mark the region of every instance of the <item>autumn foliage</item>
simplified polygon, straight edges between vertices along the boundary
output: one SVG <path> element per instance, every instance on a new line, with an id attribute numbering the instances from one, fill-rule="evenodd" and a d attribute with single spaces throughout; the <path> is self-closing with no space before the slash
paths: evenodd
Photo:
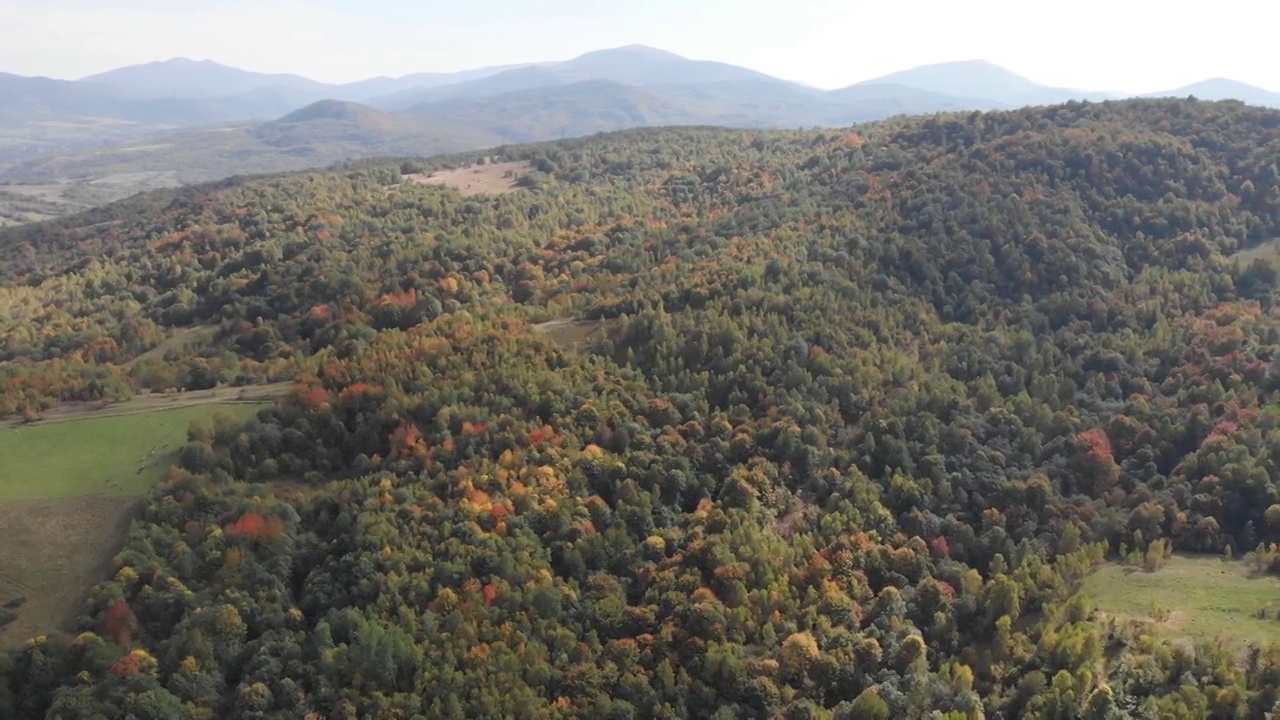
<path id="1" fill-rule="evenodd" d="M 938 536 L 929 543 L 931 551 L 934 557 L 945 559 L 950 558 L 951 554 L 950 544 L 945 536 Z"/>
<path id="2" fill-rule="evenodd" d="M 111 674 L 119 678 L 130 678 L 142 672 L 148 665 L 148 656 L 135 652 L 130 652 L 121 657 L 109 670 Z"/>
<path id="3" fill-rule="evenodd" d="M 122 599 L 112 604 L 103 616 L 103 635 L 122 646 L 127 648 L 131 643 L 132 635 L 138 627 L 138 620 L 134 612 L 127 602 Z"/>
<path id="4" fill-rule="evenodd" d="M 1105 431 L 1100 428 L 1093 428 L 1080 432 L 1076 437 L 1077 442 L 1083 452 L 1085 472 L 1090 475 L 1091 491 L 1096 494 L 1102 493 L 1119 479 L 1120 469 L 1115 460 L 1112 445 Z"/>
<path id="5" fill-rule="evenodd" d="M 401 185 L 402 166 L 384 161 L 195 189 L 101 211 L 114 222 L 0 229 L 0 413 L 108 399 L 189 360 L 220 382 L 295 383 L 277 404 L 200 436 L 127 533 L 115 573 L 91 593 L 100 637 L 0 657 L 0 717 L 612 718 L 973 717 L 1262 717 L 1273 710 L 1280 648 L 1176 647 L 1144 623 L 1096 621 L 1109 613 L 1078 592 L 1101 563 L 1174 551 L 1240 555 L 1280 539 L 1276 467 L 1280 343 L 1272 273 L 1239 268 L 1232 256 L 1280 233 L 1274 160 L 1280 114 L 1229 102 L 1076 103 L 1004 113 L 950 113 L 837 130 L 738 133 L 701 127 L 652 130 L 500 151 L 540 166 L 538 186 L 496 197 Z M 1266 631 L 1275 609 L 1258 607 L 1237 625 Z M 113 643 L 154 652 L 160 670 Z"/>
<path id="6" fill-rule="evenodd" d="M 422 458 L 427 455 L 427 446 L 418 427 L 413 424 L 403 424 L 394 430 L 389 439 L 390 449 L 389 457 L 396 459 L 415 457 Z"/>
<path id="7" fill-rule="evenodd" d="M 324 407 L 328 404 L 330 398 L 328 392 L 322 388 L 317 387 L 306 391 L 299 396 L 299 404 L 308 411 L 316 411 Z"/>
<path id="8" fill-rule="evenodd" d="M 242 537 L 261 543 L 270 541 L 282 536 L 285 531 L 284 522 L 279 518 L 274 516 L 264 517 L 258 513 L 250 512 L 245 514 L 225 529 L 226 534 L 231 537 Z"/>

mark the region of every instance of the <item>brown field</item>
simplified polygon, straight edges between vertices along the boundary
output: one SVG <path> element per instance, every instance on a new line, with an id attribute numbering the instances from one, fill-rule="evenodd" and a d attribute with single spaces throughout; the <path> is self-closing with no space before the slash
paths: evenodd
<path id="1" fill-rule="evenodd" d="M 603 320 L 590 320 L 558 319 L 531 326 L 531 330 L 536 333 L 545 335 L 550 339 L 568 348 L 576 348 L 599 336 L 608 331 L 608 322 Z"/>
<path id="2" fill-rule="evenodd" d="M 403 176 L 404 181 L 422 184 L 430 184 L 446 186 L 458 190 L 464 197 L 482 194 L 500 194 L 512 192 L 520 189 L 518 182 L 520 175 L 529 169 L 529 164 L 524 162 L 509 162 L 472 166 L 458 169 L 438 171 L 430 174 L 412 174 Z"/>
<path id="3" fill-rule="evenodd" d="M 4 542 L 0 544 L 0 603 L 19 595 L 26 599 L 16 620 L 0 630 L 0 647 L 24 641 L 35 634 L 63 626 L 76 610 L 94 584 L 102 580 L 104 569 L 118 550 L 138 497 L 91 495 L 82 497 L 15 501 L 0 503 L 0 528 L 4 529 Z"/>
<path id="4" fill-rule="evenodd" d="M 12 183 L 0 184 L 0 226 L 28 223 L 74 213 L 131 196 L 139 192 L 178 185 L 177 173 L 170 171 L 114 174 L 90 180 L 65 180 L 61 182 L 32 184 Z"/>

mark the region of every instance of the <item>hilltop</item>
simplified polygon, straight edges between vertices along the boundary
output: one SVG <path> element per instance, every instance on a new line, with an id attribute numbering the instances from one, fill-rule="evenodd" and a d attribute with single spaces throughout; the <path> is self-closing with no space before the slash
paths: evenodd
<path id="1" fill-rule="evenodd" d="M 1238 258 L 1280 236 L 1280 112 L 1232 102 L 1138 100 L 898 118 L 840 130 L 649 128 L 434 158 L 371 159 L 334 168 L 162 190 L 73 216 L 0 231 L 0 415 L 39 424 L 71 403 L 111 404 L 144 391 L 288 384 L 286 395 L 245 422 L 229 416 L 190 428 L 171 468 L 139 467 L 152 488 L 129 532 L 81 545 L 95 552 L 122 543 L 61 633 L 55 627 L 0 656 L 0 717 L 15 718 L 549 717 L 979 717 L 1260 717 L 1273 707 L 1280 647 L 1221 629 L 1272 622 L 1280 501 L 1275 267 Z M 1133 607 L 1138 594 L 1186 586 L 1178 617 Z M 324 104 L 293 124 L 382 120 L 362 108 Z M 670 110 L 616 82 L 601 88 L 643 113 Z M 32 629 L 31 606 L 3 597 L 4 619 Z M 1229 603 L 1202 602 L 1222 578 L 1247 591 Z M 85 451 L 72 432 L 30 461 Z M 537 120 L 555 129 L 569 112 Z M 1152 579 L 1116 588 L 1137 571 Z M 1212 577 L 1186 571 L 1217 562 Z"/>

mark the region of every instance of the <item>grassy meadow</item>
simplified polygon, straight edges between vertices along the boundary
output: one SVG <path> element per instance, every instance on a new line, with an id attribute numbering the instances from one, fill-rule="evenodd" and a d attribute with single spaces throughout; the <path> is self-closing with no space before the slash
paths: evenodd
<path id="1" fill-rule="evenodd" d="M 0 502 L 74 497 L 82 495 L 142 495 L 164 475 L 185 441 L 190 422 L 210 423 L 215 412 L 226 411 L 238 418 L 248 419 L 262 406 L 255 404 L 206 404 L 139 414 L 112 415 L 33 425 L 0 427 Z"/>
<path id="2" fill-rule="evenodd" d="M 1280 578 L 1272 576 L 1254 576 L 1248 563 L 1216 556 L 1173 555 L 1161 569 L 1151 573 L 1113 563 L 1104 565 L 1087 579 L 1082 591 L 1092 599 L 1101 613 L 1122 620 L 1134 620 L 1152 623 L 1158 633 L 1171 640 L 1210 640 L 1219 638 L 1231 643 L 1241 645 L 1280 641 Z M 1259 609 L 1267 609 L 1267 618 L 1258 617 Z"/>
<path id="3" fill-rule="evenodd" d="M 0 645 L 21 641 L 62 624 L 101 576 L 117 548 L 140 496 L 148 492 L 175 461 L 191 423 L 210 424 L 219 411 L 245 421 L 265 405 L 260 395 L 279 388 L 256 388 L 251 399 L 234 402 L 213 390 L 198 394 L 143 397 L 100 409 L 66 408 L 50 413 L 50 420 L 32 425 L 0 424 Z"/>

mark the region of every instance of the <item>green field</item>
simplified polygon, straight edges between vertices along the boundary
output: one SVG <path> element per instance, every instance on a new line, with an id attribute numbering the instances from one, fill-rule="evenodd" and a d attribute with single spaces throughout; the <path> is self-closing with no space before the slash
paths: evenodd
<path id="1" fill-rule="evenodd" d="M 1261 259 L 1275 266 L 1280 267 L 1280 239 L 1272 239 L 1240 251 L 1232 255 L 1233 259 L 1239 260 L 1242 265 L 1246 265 L 1257 259 Z"/>
<path id="2" fill-rule="evenodd" d="M 284 386 L 260 386 L 246 389 L 230 388 L 179 394 L 140 396 L 115 405 L 68 404 L 46 413 L 44 421 L 31 425 L 0 423 L 0 604 L 15 598 L 25 598 L 13 623 L 0 628 L 0 646 L 22 640 L 60 625 L 78 608 L 88 590 L 102 580 L 141 496 L 149 491 L 174 462 L 192 422 L 208 425 L 220 410 L 241 421 L 250 417 Z"/>
<path id="3" fill-rule="evenodd" d="M 1100 612 L 1118 619 L 1150 622 L 1168 639 L 1208 640 L 1218 638 L 1237 644 L 1257 644 L 1280 640 L 1280 579 L 1272 576 L 1252 576 L 1248 565 L 1241 561 L 1230 561 L 1218 556 L 1188 556 L 1174 555 L 1164 567 L 1153 573 L 1114 564 L 1104 565 L 1086 580 L 1082 592 L 1092 598 Z M 1166 619 L 1152 618 L 1157 610 L 1167 612 Z M 1258 618 L 1257 611 L 1266 608 L 1267 618 Z"/>
<path id="4" fill-rule="evenodd" d="M 263 406 L 256 404 L 222 404 L 218 403 L 136 414 L 96 417 L 28 426 L 0 427 L 0 502 L 71 497 L 83 495 L 142 495 L 160 479 L 174 461 L 179 448 L 186 442 L 187 430 L 191 422 L 209 423 L 216 412 L 225 411 L 240 419 L 247 419 Z"/>

